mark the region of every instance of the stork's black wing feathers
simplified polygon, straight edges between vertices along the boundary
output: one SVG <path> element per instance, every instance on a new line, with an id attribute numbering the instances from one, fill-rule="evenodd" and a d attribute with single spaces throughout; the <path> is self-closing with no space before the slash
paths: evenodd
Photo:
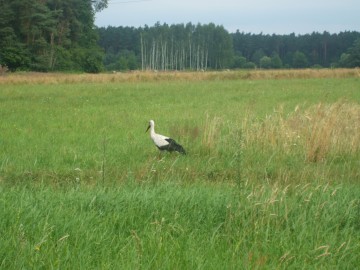
<path id="1" fill-rule="evenodd" d="M 166 149 L 168 151 L 173 152 L 171 151 L 176 151 L 182 154 L 186 154 L 186 152 L 184 148 L 174 140 L 170 138 L 168 138 L 166 139 L 165 140 L 170 143 L 166 146 L 165 150 Z"/>

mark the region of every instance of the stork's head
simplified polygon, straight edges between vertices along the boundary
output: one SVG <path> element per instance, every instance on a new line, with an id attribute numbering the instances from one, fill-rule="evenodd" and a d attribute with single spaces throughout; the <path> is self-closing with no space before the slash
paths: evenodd
<path id="1" fill-rule="evenodd" d="M 154 122 L 155 121 L 151 120 L 149 122 L 148 128 L 146 129 L 146 133 L 148 131 L 150 127 L 154 127 Z"/>

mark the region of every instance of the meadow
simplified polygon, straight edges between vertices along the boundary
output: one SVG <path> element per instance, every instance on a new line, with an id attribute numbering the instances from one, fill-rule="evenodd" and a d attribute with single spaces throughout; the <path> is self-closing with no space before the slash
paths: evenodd
<path id="1" fill-rule="evenodd" d="M 0 77 L 0 269 L 360 269 L 360 72 L 354 70 L 244 71 L 191 73 L 187 72 L 149 73 L 145 72 L 91 75 L 75 74 L 7 74 Z M 155 120 L 157 132 L 170 136 L 186 147 L 187 156 L 159 152 L 145 131 L 150 119 Z"/>

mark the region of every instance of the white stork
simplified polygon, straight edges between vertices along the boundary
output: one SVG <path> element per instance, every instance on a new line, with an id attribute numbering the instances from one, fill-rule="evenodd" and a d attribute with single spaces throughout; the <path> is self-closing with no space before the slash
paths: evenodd
<path id="1" fill-rule="evenodd" d="M 150 119 L 148 128 L 146 129 L 146 133 L 150 128 L 150 136 L 154 143 L 158 148 L 160 151 L 166 150 L 170 152 L 176 151 L 182 154 L 186 154 L 186 153 L 183 147 L 174 140 L 168 137 L 155 133 L 155 129 L 154 128 L 155 124 L 153 120 L 151 120 Z"/>

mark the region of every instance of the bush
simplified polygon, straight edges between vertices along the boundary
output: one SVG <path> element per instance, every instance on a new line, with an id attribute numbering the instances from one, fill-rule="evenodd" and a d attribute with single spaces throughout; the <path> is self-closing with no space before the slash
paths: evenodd
<path id="1" fill-rule="evenodd" d="M 308 60 L 305 54 L 299 51 L 296 51 L 293 56 L 293 67 L 296 68 L 306 68 L 308 65 Z"/>
<path id="2" fill-rule="evenodd" d="M 243 67 L 246 69 L 255 69 L 256 68 L 256 64 L 252 62 L 247 62 Z"/>

